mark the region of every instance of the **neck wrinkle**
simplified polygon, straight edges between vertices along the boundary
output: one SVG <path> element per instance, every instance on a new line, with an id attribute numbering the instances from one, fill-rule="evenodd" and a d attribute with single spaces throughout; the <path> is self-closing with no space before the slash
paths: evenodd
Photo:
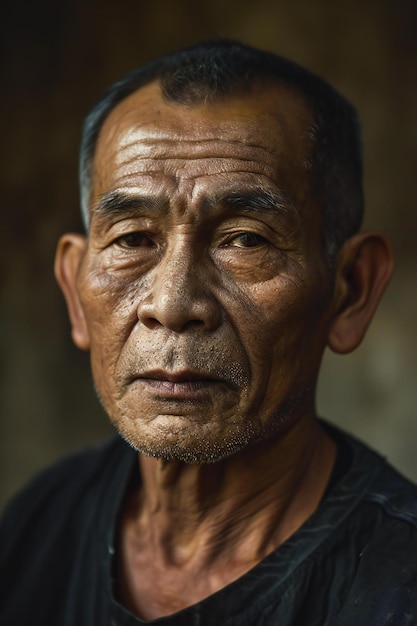
<path id="1" fill-rule="evenodd" d="M 243 453 L 212 465 L 189 465 L 179 462 L 166 462 L 146 457 L 139 458 L 144 486 L 133 511 L 140 534 L 144 532 L 161 558 L 171 565 L 183 566 L 194 559 L 205 560 L 206 566 L 211 565 L 226 555 L 228 563 L 232 561 L 254 565 L 291 536 L 317 508 L 323 496 L 331 474 L 336 454 L 336 446 L 316 419 L 303 418 L 276 442 L 264 442 Z"/>

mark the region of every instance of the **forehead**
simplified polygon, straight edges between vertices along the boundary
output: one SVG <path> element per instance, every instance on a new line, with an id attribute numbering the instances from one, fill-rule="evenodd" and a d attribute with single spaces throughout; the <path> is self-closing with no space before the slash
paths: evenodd
<path id="1" fill-rule="evenodd" d="M 279 186 L 298 203 L 306 195 L 310 180 L 308 161 L 310 150 L 309 130 L 312 123 L 312 116 L 301 96 L 286 86 L 258 87 L 249 94 L 212 103 L 204 103 L 188 106 L 164 100 L 158 83 L 154 82 L 131 94 L 114 108 L 105 121 L 98 138 L 93 167 L 93 200 L 110 191 L 129 190 L 137 185 L 152 186 L 156 178 L 164 178 L 166 185 L 178 186 L 179 182 L 191 181 L 194 188 L 203 186 L 205 191 L 228 180 L 230 184 L 266 184 Z"/>

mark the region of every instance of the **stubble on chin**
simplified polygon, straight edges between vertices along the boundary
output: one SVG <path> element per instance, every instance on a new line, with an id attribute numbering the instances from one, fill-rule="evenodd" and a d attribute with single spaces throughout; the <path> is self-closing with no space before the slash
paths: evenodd
<path id="1" fill-rule="evenodd" d="M 153 427 L 149 421 L 141 421 L 139 415 L 137 420 L 133 420 L 122 413 L 118 419 L 110 418 L 120 436 L 139 453 L 165 461 L 179 461 L 188 464 L 209 464 L 218 462 L 228 458 L 252 445 L 287 432 L 289 428 L 296 424 L 305 411 L 305 407 L 311 403 L 312 389 L 306 386 L 291 395 L 266 418 L 256 414 L 243 419 L 239 412 L 225 424 L 206 421 L 200 425 L 195 419 L 180 428 L 173 424 L 163 429 Z"/>

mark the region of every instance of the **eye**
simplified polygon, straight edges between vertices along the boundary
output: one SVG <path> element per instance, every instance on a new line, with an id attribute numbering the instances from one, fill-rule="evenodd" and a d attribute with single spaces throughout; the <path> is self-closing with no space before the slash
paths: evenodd
<path id="1" fill-rule="evenodd" d="M 245 248 L 254 247 L 267 243 L 267 240 L 262 236 L 252 232 L 245 232 L 231 238 L 228 242 L 228 245 Z"/>
<path id="2" fill-rule="evenodd" d="M 116 243 L 122 247 L 127 248 L 148 247 L 152 247 L 153 243 L 149 236 L 144 233 L 140 232 L 132 232 L 125 235 L 121 236 L 116 239 Z"/>

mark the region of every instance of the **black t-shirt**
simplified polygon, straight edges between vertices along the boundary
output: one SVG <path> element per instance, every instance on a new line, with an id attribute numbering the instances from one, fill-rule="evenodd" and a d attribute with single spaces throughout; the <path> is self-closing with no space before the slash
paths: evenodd
<path id="1" fill-rule="evenodd" d="M 136 453 L 118 438 L 96 448 L 74 455 L 40 475 L 14 501 L 7 510 L 0 528 L 1 554 L 0 574 L 1 588 L 0 626 L 135 626 L 152 623 L 169 626 L 401 626 L 417 624 L 417 488 L 397 473 L 380 457 L 352 438 L 333 430 L 351 461 L 348 471 L 337 470 L 342 476 L 328 491 L 319 508 L 294 535 L 259 564 L 239 579 L 201 602 L 171 616 L 148 622 L 138 619 L 118 604 L 114 597 L 112 571 L 116 519 L 123 495 L 137 463 Z"/>

